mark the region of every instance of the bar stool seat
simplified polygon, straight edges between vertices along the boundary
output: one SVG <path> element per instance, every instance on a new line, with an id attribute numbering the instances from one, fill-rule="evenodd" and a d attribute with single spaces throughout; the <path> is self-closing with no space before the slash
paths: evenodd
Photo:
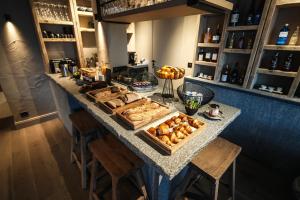
<path id="1" fill-rule="evenodd" d="M 87 112 L 83 110 L 80 110 L 69 115 L 69 117 L 72 123 L 72 129 L 71 152 L 71 163 L 75 162 L 80 170 L 81 174 L 81 184 L 83 189 L 87 188 L 88 163 L 92 160 L 92 156 L 88 150 L 88 143 L 93 140 L 97 138 L 98 131 L 100 127 L 99 123 Z"/>
<path id="2" fill-rule="evenodd" d="M 102 138 L 94 141 L 90 145 L 90 149 L 93 155 L 93 161 L 91 182 L 90 193 L 90 200 L 94 199 L 98 199 L 99 195 L 97 191 L 97 178 L 95 174 L 97 173 L 97 163 L 99 162 L 103 168 L 107 171 L 111 178 L 112 192 L 112 200 L 121 199 L 125 199 L 123 190 L 120 188 L 122 182 L 126 184 L 122 184 L 129 187 L 127 187 L 128 194 L 135 196 L 134 200 L 135 199 L 147 199 L 147 194 L 142 176 L 141 168 L 144 164 L 142 160 L 140 159 L 126 147 L 122 144 L 112 135 L 108 134 Z M 124 178 L 135 179 L 131 182 L 140 190 L 140 195 L 133 195 L 134 191 L 128 182 L 124 181 Z M 134 198 L 131 195 L 130 200 Z"/>
<path id="3" fill-rule="evenodd" d="M 231 187 L 232 191 L 232 200 L 236 199 L 235 198 L 235 181 L 236 159 L 241 151 L 241 147 L 226 140 L 220 137 L 218 137 L 209 144 L 195 156 L 195 157 L 191 162 L 193 168 L 201 174 L 204 175 L 214 182 L 213 198 L 211 199 L 217 200 L 218 198 L 219 183 L 221 178 L 231 165 L 232 167 L 232 183 Z"/>

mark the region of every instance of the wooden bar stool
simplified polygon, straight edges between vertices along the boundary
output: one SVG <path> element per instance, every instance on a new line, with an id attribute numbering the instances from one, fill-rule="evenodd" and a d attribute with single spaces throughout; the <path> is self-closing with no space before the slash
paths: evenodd
<path id="1" fill-rule="evenodd" d="M 88 150 L 88 143 L 94 139 L 96 139 L 100 126 L 96 120 L 87 112 L 83 110 L 76 112 L 69 115 L 70 119 L 72 122 L 72 129 L 71 152 L 71 161 L 73 164 L 75 161 L 77 165 L 80 170 L 81 174 L 81 180 L 82 188 L 86 190 L 87 184 L 88 163 L 92 160 L 92 156 Z"/>
<path id="2" fill-rule="evenodd" d="M 232 183 L 231 187 L 232 191 L 232 200 L 235 200 L 235 181 L 236 159 L 241 151 L 241 147 L 230 142 L 220 137 L 218 137 L 204 148 L 204 149 L 200 151 L 192 161 L 192 165 L 196 170 L 196 172 L 200 172 L 201 175 L 204 175 L 214 182 L 214 186 L 213 190 L 212 199 L 217 200 L 218 198 L 219 183 L 221 178 L 232 164 Z"/>
<path id="3" fill-rule="evenodd" d="M 148 199 L 142 173 L 141 168 L 144 164 L 142 160 L 140 159 L 126 147 L 117 140 L 112 134 L 108 134 L 102 138 L 94 141 L 90 143 L 90 149 L 93 155 L 93 162 L 91 175 L 90 192 L 90 200 L 96 199 L 100 199 L 99 196 L 104 194 L 97 190 L 97 173 L 100 173 L 97 169 L 97 163 L 99 163 L 108 173 L 111 179 L 111 188 L 112 190 L 111 195 L 111 199 L 116 200 L 122 199 L 126 200 L 141 199 Z"/>

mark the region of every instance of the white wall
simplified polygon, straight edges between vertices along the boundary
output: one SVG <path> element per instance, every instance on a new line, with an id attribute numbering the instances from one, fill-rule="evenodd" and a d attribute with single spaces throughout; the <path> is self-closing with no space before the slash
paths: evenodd
<path id="1" fill-rule="evenodd" d="M 136 33 L 136 50 L 139 58 L 144 57 L 150 60 L 156 60 L 158 66 L 167 65 L 171 65 L 177 67 L 182 67 L 186 69 L 186 75 L 192 75 L 192 68 L 187 68 L 188 61 L 189 62 L 193 63 L 194 58 L 199 26 L 200 15 L 193 15 L 193 16 L 189 16 L 173 18 L 161 20 L 150 21 L 144 22 L 140 22 L 136 23 L 135 27 Z M 174 87 L 176 87 L 182 83 L 183 79 L 174 82 Z"/>

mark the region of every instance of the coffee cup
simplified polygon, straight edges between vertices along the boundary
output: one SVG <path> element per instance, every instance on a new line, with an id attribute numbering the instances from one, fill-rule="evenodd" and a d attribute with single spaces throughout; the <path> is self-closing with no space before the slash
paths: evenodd
<path id="1" fill-rule="evenodd" d="M 219 105 L 215 104 L 211 104 L 210 106 L 209 115 L 213 116 L 214 117 L 218 116 L 220 112 L 219 107 Z"/>

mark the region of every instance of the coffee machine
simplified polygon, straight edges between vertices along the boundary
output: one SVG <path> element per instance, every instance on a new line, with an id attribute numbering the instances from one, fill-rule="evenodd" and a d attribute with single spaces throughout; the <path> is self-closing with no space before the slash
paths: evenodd
<path id="1" fill-rule="evenodd" d="M 136 52 L 128 52 L 128 63 L 132 65 L 136 65 L 137 61 L 137 57 Z"/>

